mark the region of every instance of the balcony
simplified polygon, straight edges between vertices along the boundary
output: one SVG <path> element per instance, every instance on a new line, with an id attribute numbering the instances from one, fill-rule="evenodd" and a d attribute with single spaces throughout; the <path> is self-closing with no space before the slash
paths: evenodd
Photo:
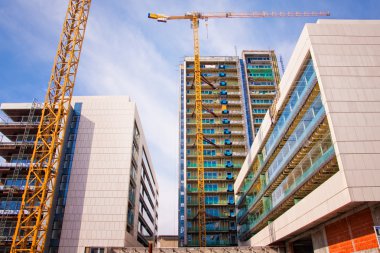
<path id="1" fill-rule="evenodd" d="M 0 190 L 4 190 L 4 191 L 12 189 L 15 190 L 19 191 L 23 191 L 25 188 L 26 182 L 26 178 L 23 179 L 14 179 L 14 180 L 11 178 L 0 178 Z M 34 187 L 28 187 L 31 189 Z M 26 177 L 26 175 L 24 176 Z"/>
<path id="2" fill-rule="evenodd" d="M 325 115 L 325 111 L 321 101 L 320 95 L 318 95 L 310 106 L 305 113 L 302 118 L 298 123 L 297 126 L 291 135 L 289 136 L 279 152 L 268 167 L 267 170 L 267 178 L 266 181 L 269 185 L 272 181 L 296 153 L 313 132 L 323 119 Z M 245 195 L 257 180 L 257 174 L 248 186 L 243 192 Z M 263 171 L 267 166 L 266 162 L 267 162 L 269 155 L 265 161 L 262 162 L 259 169 L 260 173 L 266 172 L 266 171 Z"/>
<path id="3" fill-rule="evenodd" d="M 230 230 L 231 229 L 227 226 L 214 227 L 208 226 L 206 224 L 206 232 L 208 233 L 225 232 L 229 232 Z M 199 232 L 199 228 L 197 227 L 190 227 L 192 228 L 188 228 L 188 232 L 191 233 L 197 233 Z"/>
<path id="4" fill-rule="evenodd" d="M 208 206 L 224 206 L 228 205 L 228 201 L 226 200 L 219 200 L 215 202 L 206 202 L 205 205 Z M 196 201 L 188 201 L 187 204 L 189 206 L 198 206 L 198 202 Z"/>
<path id="5" fill-rule="evenodd" d="M 267 96 L 272 97 L 277 94 L 276 93 L 275 91 L 268 91 L 264 92 L 260 91 L 253 91 L 252 90 L 251 95 L 256 96 L 265 96 L 263 97 Z"/>
<path id="6" fill-rule="evenodd" d="M 29 120 L 29 116 L 14 116 L 16 117 L 8 118 L 10 117 L 4 118 L 0 117 L 0 127 L 4 127 L 21 126 L 25 125 L 29 123 L 33 125 L 38 126 L 41 120 L 41 118 L 40 116 L 36 116 L 32 117 L 30 123 Z"/>
<path id="7" fill-rule="evenodd" d="M 257 225 L 265 220 L 274 219 L 283 213 L 296 203 L 293 199 L 295 195 L 299 196 L 305 196 L 322 183 L 337 171 L 337 165 L 331 166 L 330 165 L 335 155 L 330 136 L 328 134 L 323 140 L 316 144 L 274 191 L 268 199 L 270 201 L 267 206 L 267 210 L 265 210 L 256 219 L 248 218 L 248 225 L 244 225 L 239 233 L 239 235 L 245 238 L 249 237 L 246 233 L 252 230 L 258 231 Z M 243 208 L 238 214 L 238 219 L 241 219 L 243 215 L 249 212 L 250 206 L 247 209 Z M 286 201 L 289 204 L 283 205 Z M 310 184 L 306 183 L 308 182 L 313 182 Z M 252 203 L 256 203 L 254 199 Z M 275 211 L 272 215 L 271 213 Z"/>
<path id="8" fill-rule="evenodd" d="M 224 193 L 228 192 L 229 188 L 227 187 L 218 187 L 215 189 L 206 189 L 205 187 L 205 192 L 208 193 Z M 197 187 L 193 187 L 193 188 L 188 187 L 187 190 L 188 193 L 196 193 L 198 192 L 198 188 Z"/>
<path id="9" fill-rule="evenodd" d="M 273 192 L 272 195 L 272 206 L 275 207 L 293 191 L 296 187 L 305 182 L 307 178 L 317 170 L 326 164 L 326 162 L 332 159 L 335 153 L 332 144 L 331 139 L 329 133 L 324 139 L 312 148 L 309 152 L 301 161 Z"/>
<path id="10" fill-rule="evenodd" d="M 232 176 L 224 176 L 208 177 L 204 177 L 204 180 L 211 181 L 221 181 L 230 180 L 234 180 L 234 176 L 230 175 Z M 187 180 L 191 181 L 195 181 L 199 179 L 198 178 L 197 176 L 189 176 L 188 175 Z"/>
<path id="11" fill-rule="evenodd" d="M 274 150 L 274 149 L 281 140 L 282 137 L 285 133 L 291 123 L 298 113 L 302 105 L 303 105 L 316 83 L 316 75 L 313 68 L 311 61 L 310 61 L 304 73 L 298 82 L 287 103 L 272 132 L 268 140 L 265 145 L 266 152 L 263 153 L 264 157 L 264 161 Z M 310 70 L 312 72 L 310 75 Z"/>
<path id="12" fill-rule="evenodd" d="M 208 136 L 225 135 L 244 135 L 244 131 L 230 131 L 229 129 L 225 129 L 222 131 L 215 131 L 211 133 L 203 133 L 207 135 Z M 195 130 L 188 130 L 186 134 L 187 135 L 194 135 L 195 137 L 196 133 Z"/>
<path id="13" fill-rule="evenodd" d="M 21 201 L 0 201 L 0 215 L 18 215 L 21 204 Z M 24 210 L 24 211 L 27 215 L 29 212 L 30 211 Z"/>
<path id="14" fill-rule="evenodd" d="M 36 136 L 34 135 L 29 135 L 25 137 L 25 141 L 23 138 L 24 138 L 23 135 L 6 135 L 8 136 L 3 135 L 1 136 L 0 137 L 0 147 L 7 148 L 14 148 L 17 146 L 24 145 L 28 145 L 33 146 L 35 141 Z"/>

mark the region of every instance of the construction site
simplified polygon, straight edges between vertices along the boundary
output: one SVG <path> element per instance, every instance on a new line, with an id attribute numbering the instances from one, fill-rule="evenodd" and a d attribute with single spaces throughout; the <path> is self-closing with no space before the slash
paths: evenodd
<path id="1" fill-rule="evenodd" d="M 178 132 L 169 133 L 177 138 L 177 152 L 153 141 L 151 128 L 159 128 L 160 123 L 146 124 L 144 103 L 130 95 L 117 92 L 113 95 L 74 95 L 81 53 L 86 50 L 84 42 L 92 4 L 92 0 L 67 0 L 68 5 L 44 101 L 33 100 L 24 102 L 0 101 L 0 253 L 16 252 L 41 253 L 184 253 L 191 252 L 214 253 L 313 253 L 379 252 L 380 246 L 380 141 L 380 55 L 380 20 L 334 20 L 330 11 L 307 11 L 187 12 L 182 15 L 148 13 L 147 22 L 174 23 L 181 21 L 192 27 L 186 32 L 192 36 L 192 44 L 187 45 L 194 54 L 182 57 L 176 83 L 179 98 L 177 106 Z M 244 48 L 239 57 L 235 45 L 235 55 L 201 55 L 203 31 L 199 24 L 213 20 L 217 23 L 227 19 L 247 20 L 284 18 L 307 19 L 313 22 L 304 24 L 286 67 L 281 56 L 273 49 Z M 177 175 L 170 174 L 170 179 L 179 185 L 169 192 L 177 192 L 176 215 L 158 212 L 171 200 L 161 174 L 166 165 L 157 163 L 154 158 L 165 153 L 177 156 Z M 176 219 L 174 234 L 164 234 L 172 224 L 159 225 L 160 220 Z M 160 143 L 166 143 L 164 129 L 159 129 Z M 159 114 L 159 121 L 167 121 Z"/>

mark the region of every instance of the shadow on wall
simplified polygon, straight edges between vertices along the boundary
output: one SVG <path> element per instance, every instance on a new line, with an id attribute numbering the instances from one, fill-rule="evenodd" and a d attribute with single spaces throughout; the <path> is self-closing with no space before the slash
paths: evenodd
<path id="1" fill-rule="evenodd" d="M 59 247 L 61 252 L 71 252 L 76 251 L 79 246 L 79 241 L 83 214 L 85 213 L 84 202 L 86 196 L 86 192 L 88 177 L 89 163 L 91 156 L 91 150 L 93 139 L 95 125 L 96 124 L 81 114 L 75 145 L 75 154 L 72 158 L 72 163 L 70 176 L 70 180 L 67 193 L 67 198 L 65 210 Z"/>

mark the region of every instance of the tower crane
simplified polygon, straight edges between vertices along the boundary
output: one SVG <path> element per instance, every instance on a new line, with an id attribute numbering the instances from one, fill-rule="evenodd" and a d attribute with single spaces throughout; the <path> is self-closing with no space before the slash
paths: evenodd
<path id="1" fill-rule="evenodd" d="M 69 0 L 69 3 L 54 62 L 43 107 L 42 114 L 35 142 L 20 209 L 18 215 L 18 219 L 11 247 L 11 252 L 43 253 L 44 251 L 51 212 L 52 204 L 60 160 L 61 159 L 64 137 L 77 71 L 84 37 L 91 3 L 91 0 Z"/>
<path id="2" fill-rule="evenodd" d="M 209 13 L 189 12 L 183 15 L 178 15 L 172 16 L 152 13 L 148 13 L 148 18 L 154 19 L 160 22 L 166 22 L 170 20 L 190 20 L 192 25 L 193 33 L 194 55 L 194 73 L 195 95 L 196 132 L 196 144 L 198 191 L 198 215 L 199 237 L 199 241 L 200 247 L 206 247 L 206 222 L 205 201 L 204 178 L 204 163 L 203 142 L 202 109 L 201 79 L 200 60 L 199 37 L 198 28 L 199 30 L 199 20 L 217 19 L 232 18 L 267 18 L 290 17 L 306 17 L 329 16 L 329 12 L 215 12 Z M 277 91 L 276 98 L 271 108 L 272 123 L 274 122 L 275 102 L 277 101 L 279 94 L 279 90 L 277 86 Z"/>

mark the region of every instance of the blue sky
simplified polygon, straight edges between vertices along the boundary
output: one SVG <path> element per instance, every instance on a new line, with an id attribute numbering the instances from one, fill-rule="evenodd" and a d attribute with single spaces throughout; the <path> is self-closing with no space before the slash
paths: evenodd
<path id="1" fill-rule="evenodd" d="M 317 1 L 305 0 L 167 0 L 93 0 L 74 94 L 79 95 L 129 95 L 137 104 L 158 178 L 160 189 L 159 234 L 177 234 L 177 202 L 178 122 L 179 65 L 185 56 L 192 55 L 192 34 L 189 21 L 174 21 L 166 23 L 160 23 L 147 19 L 147 12 L 153 12 L 173 15 L 193 11 L 208 12 L 219 11 L 331 11 L 331 18 L 340 19 L 380 19 L 380 0 L 321 0 Z M 0 102 L 30 102 L 34 97 L 43 102 L 68 1 L 58 0 L 0 0 Z M 200 31 L 201 55 L 235 55 L 235 45 L 239 56 L 242 49 L 275 49 L 278 55 L 281 55 L 286 65 L 305 23 L 314 23 L 317 18 L 276 18 L 276 19 L 209 20 L 207 33 L 203 22 Z"/>

